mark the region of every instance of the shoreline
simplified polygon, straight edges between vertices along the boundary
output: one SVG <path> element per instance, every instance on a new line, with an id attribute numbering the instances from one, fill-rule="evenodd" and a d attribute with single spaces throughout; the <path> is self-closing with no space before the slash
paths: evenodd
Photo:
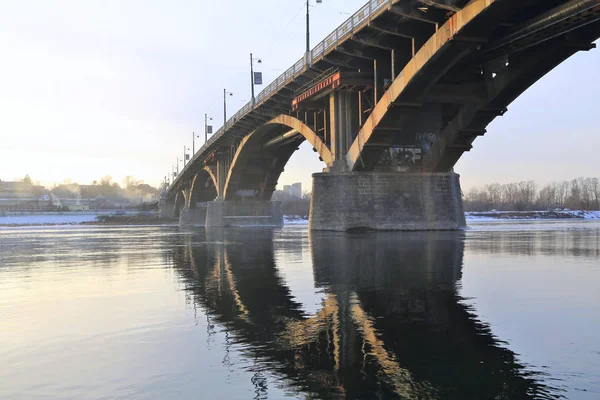
<path id="1" fill-rule="evenodd" d="M 0 216 L 0 228 L 20 227 L 77 226 L 170 226 L 179 225 L 176 219 L 169 220 L 160 219 L 157 214 L 138 214 L 114 215 L 80 214 L 72 215 L 64 213 L 60 214 L 53 213 L 45 214 L 39 214 Z M 552 210 L 550 211 L 502 211 L 464 212 L 467 222 L 515 221 L 566 220 L 600 220 L 600 211 L 564 210 Z M 284 225 L 308 225 L 308 216 L 286 215 L 284 219 Z"/>

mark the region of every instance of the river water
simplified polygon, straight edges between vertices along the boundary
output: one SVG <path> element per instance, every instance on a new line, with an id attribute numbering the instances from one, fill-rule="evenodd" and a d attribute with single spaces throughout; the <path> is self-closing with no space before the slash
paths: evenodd
<path id="1" fill-rule="evenodd" d="M 306 226 L 289 226 L 282 229 L 183 231 L 175 227 L 57 227 L 0 229 L 0 399 L 213 399 L 346 398 L 511 399 L 543 398 L 600 399 L 600 222 L 504 222 L 476 223 L 463 233 L 309 233 Z"/>

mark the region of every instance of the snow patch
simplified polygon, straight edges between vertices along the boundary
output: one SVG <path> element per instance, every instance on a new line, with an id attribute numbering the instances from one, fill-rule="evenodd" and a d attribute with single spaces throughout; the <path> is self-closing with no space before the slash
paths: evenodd
<path id="1" fill-rule="evenodd" d="M 0 225 L 60 225 L 77 224 L 96 221 L 97 215 L 45 215 L 41 215 L 29 215 L 7 216 L 0 216 Z"/>
<path id="2" fill-rule="evenodd" d="M 308 225 L 308 216 L 289 215 L 285 215 L 287 216 L 284 216 L 284 225 Z"/>
<path id="3" fill-rule="evenodd" d="M 465 214 L 467 221 L 480 221 L 513 220 L 522 220 L 569 219 L 592 220 L 600 220 L 600 211 L 565 210 L 551 210 L 547 211 L 499 211 L 477 212 L 466 212 Z"/>

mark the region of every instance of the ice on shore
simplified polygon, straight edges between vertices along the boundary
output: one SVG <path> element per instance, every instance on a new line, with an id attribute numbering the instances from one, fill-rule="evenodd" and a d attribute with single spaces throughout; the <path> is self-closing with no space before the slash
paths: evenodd
<path id="1" fill-rule="evenodd" d="M 508 220 L 531 220 L 554 219 L 567 219 L 590 220 L 600 220 L 600 211 L 563 210 L 552 210 L 550 211 L 499 211 L 477 212 L 466 212 L 465 214 L 467 221 L 485 221 Z"/>
<path id="2" fill-rule="evenodd" d="M 60 225 L 77 224 L 96 221 L 97 215 L 73 215 L 65 214 L 61 215 L 53 214 L 39 214 L 37 215 L 27 215 L 5 216 L 0 216 L 0 226 L 5 225 Z"/>

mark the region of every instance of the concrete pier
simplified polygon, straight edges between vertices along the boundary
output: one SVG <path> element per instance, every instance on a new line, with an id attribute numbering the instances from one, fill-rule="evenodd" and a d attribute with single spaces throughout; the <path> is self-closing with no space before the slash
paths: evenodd
<path id="1" fill-rule="evenodd" d="M 168 197 L 165 193 L 161 193 L 159 204 L 159 219 L 171 219 L 175 218 L 175 204 L 173 200 Z"/>
<path id="2" fill-rule="evenodd" d="M 205 226 L 207 210 L 207 206 L 189 209 L 191 208 L 186 207 L 181 211 L 179 221 L 179 226 L 183 227 L 186 226 Z"/>
<path id="3" fill-rule="evenodd" d="M 239 201 L 226 201 L 219 200 L 208 203 L 206 218 L 206 227 L 225 227 L 248 226 L 283 226 L 283 214 L 280 202 L 270 201 L 260 201 L 252 200 L 237 202 Z"/>
<path id="4" fill-rule="evenodd" d="M 452 173 L 353 172 L 326 172 L 313 174 L 313 187 L 309 224 L 310 230 L 321 231 L 346 231 L 355 229 L 411 231 L 430 230 L 457 230 L 466 226 L 459 179 L 459 175 Z"/>

